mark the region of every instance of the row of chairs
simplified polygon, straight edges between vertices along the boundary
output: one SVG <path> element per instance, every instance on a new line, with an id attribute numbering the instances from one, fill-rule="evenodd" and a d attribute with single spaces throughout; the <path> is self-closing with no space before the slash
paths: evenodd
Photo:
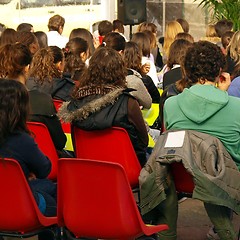
<path id="1" fill-rule="evenodd" d="M 78 238 L 83 237 L 87 238 L 114 239 L 134 239 L 143 235 L 148 236 L 160 231 L 167 230 L 168 226 L 164 224 L 153 226 L 149 226 L 145 225 L 138 210 L 125 170 L 120 164 L 95 160 L 65 158 L 58 160 L 58 208 L 56 217 L 46 217 L 42 215 L 38 208 L 27 181 L 19 163 L 13 159 L 2 159 L 0 162 L 0 187 L 2 193 L 0 204 L 0 236 L 20 237 L 20 238 L 33 236 L 47 230 L 52 231 L 55 239 L 63 239 L 62 235 L 58 235 L 60 229 L 64 229 L 73 237 Z"/>

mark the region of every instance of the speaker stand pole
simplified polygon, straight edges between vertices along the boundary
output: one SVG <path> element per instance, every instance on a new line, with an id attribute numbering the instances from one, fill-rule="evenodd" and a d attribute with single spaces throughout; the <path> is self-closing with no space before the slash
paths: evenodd
<path id="1" fill-rule="evenodd" d="M 132 36 L 132 26 L 134 25 L 130 25 L 130 31 L 129 36 L 129 40 L 131 40 Z"/>

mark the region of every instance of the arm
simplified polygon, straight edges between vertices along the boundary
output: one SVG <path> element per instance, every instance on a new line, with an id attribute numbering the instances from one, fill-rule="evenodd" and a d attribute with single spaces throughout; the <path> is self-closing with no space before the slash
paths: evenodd
<path id="1" fill-rule="evenodd" d="M 133 91 L 129 93 L 136 98 L 139 103 L 140 106 L 144 106 L 142 107 L 148 109 L 150 108 L 152 103 L 152 99 L 146 88 L 143 83 L 141 79 L 134 75 L 129 75 L 126 77 L 127 83 L 127 87 L 130 88 L 134 89 L 137 91 Z"/>
<path id="2" fill-rule="evenodd" d="M 148 145 L 148 135 L 146 127 L 144 120 L 142 116 L 141 109 L 140 111 L 139 105 L 135 99 L 131 98 L 129 98 L 128 105 L 128 119 L 130 123 L 132 123 L 135 127 L 138 133 L 140 140 L 145 146 L 146 148 Z"/>
<path id="3" fill-rule="evenodd" d="M 150 95 L 152 99 L 152 102 L 155 103 L 159 103 L 160 101 L 160 94 L 157 88 L 152 80 L 150 76 L 146 75 L 145 74 L 142 78 L 142 80 Z"/>
<path id="4" fill-rule="evenodd" d="M 18 141 L 21 146 L 22 154 L 24 154 L 24 156 L 22 156 L 23 160 L 31 173 L 32 173 L 38 178 L 46 178 L 49 174 L 51 170 L 51 163 L 49 159 L 44 155 L 38 147 L 34 140 L 30 135 L 26 134 L 24 134 L 22 138 L 22 141 Z"/>

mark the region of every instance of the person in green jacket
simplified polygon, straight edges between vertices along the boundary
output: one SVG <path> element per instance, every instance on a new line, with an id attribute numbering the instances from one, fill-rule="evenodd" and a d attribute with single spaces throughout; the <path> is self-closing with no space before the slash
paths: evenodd
<path id="1" fill-rule="evenodd" d="M 240 171 L 240 98 L 230 97 L 226 91 L 231 82 L 229 73 L 222 72 L 225 66 L 225 58 L 218 46 L 206 41 L 200 41 L 195 43 L 187 51 L 184 63 L 184 69 L 188 80 L 193 86 L 188 89 L 184 89 L 182 93 L 167 99 L 164 106 L 164 122 L 167 130 L 172 129 L 180 130 L 181 129 L 194 130 L 212 135 L 220 139 L 225 147 L 232 157 Z M 229 239 L 236 240 L 236 235 L 229 214 L 229 209 L 221 206 L 204 203 L 207 213 L 215 227 L 216 232 L 221 240 Z"/>

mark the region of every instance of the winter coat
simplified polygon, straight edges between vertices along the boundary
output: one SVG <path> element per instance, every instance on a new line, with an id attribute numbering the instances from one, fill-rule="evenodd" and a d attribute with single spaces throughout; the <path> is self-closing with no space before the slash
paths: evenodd
<path id="1" fill-rule="evenodd" d="M 193 177 L 195 185 L 192 197 L 208 203 L 225 206 L 239 213 L 240 213 L 240 173 L 235 163 L 219 139 L 210 135 L 190 130 L 175 131 L 171 130 L 163 133 L 159 138 L 152 153 L 145 166 L 141 171 L 139 179 L 140 185 L 140 206 L 142 214 L 149 212 L 166 198 L 164 190 L 168 188 L 169 184 L 169 164 L 176 162 L 182 162 L 185 168 Z"/>

